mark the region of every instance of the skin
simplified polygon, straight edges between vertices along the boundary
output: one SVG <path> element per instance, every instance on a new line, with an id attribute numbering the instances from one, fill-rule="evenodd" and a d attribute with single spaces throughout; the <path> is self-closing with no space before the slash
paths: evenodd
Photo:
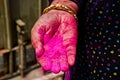
<path id="1" fill-rule="evenodd" d="M 35 50 L 36 54 L 36 58 L 38 62 L 44 68 L 42 69 L 53 71 L 51 72 L 57 73 L 61 71 L 65 71 L 64 72 L 69 70 L 69 67 L 74 65 L 76 52 L 77 36 L 77 22 L 75 18 L 70 14 L 68 12 L 57 10 L 52 10 L 47 13 L 42 15 L 36 22 L 31 31 L 31 39 L 33 47 Z M 68 1 L 69 4 L 67 4 L 70 8 L 70 4 L 72 8 L 75 8 L 74 11 L 77 12 L 76 9 L 77 8 L 75 3 L 68 0 L 62 0 L 59 2 L 60 0 L 54 0 L 52 4 L 59 3 L 63 3 Z"/>

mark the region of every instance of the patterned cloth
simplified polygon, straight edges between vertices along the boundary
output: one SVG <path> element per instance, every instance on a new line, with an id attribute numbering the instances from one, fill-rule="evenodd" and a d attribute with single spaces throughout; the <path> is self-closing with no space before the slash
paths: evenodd
<path id="1" fill-rule="evenodd" d="M 78 29 L 79 33 L 79 38 L 78 42 L 77 51 L 76 62 L 74 66 L 72 67 L 70 72 L 71 78 L 70 80 L 120 80 L 120 0 L 90 0 L 86 1 L 84 0 L 84 5 L 79 5 L 81 10 L 78 15 L 79 19 L 79 25 Z M 78 2 L 83 0 L 77 0 Z"/>

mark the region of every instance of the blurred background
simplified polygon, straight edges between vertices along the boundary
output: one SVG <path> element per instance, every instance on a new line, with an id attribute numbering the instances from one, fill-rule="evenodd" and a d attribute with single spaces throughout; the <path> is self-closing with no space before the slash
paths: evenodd
<path id="1" fill-rule="evenodd" d="M 42 13 L 43 9 L 47 6 L 48 6 L 48 0 L 0 0 L 0 80 L 61 80 L 61 78 L 63 74 L 62 72 L 58 74 L 54 74 L 50 72 L 45 72 L 44 75 L 40 66 L 36 61 L 36 59 L 34 54 L 34 50 L 31 45 L 30 35 L 31 29 L 36 21 Z"/>

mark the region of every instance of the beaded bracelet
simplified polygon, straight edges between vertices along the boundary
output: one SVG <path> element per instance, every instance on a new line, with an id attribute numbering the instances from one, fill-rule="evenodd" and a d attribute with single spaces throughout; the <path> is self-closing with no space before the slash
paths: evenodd
<path id="1" fill-rule="evenodd" d="M 66 11 L 67 12 L 74 16 L 74 17 L 77 21 L 77 17 L 75 13 L 72 9 L 65 5 L 61 4 L 55 4 L 53 5 L 53 4 L 43 10 L 43 14 L 50 12 L 49 11 L 53 9 Z"/>

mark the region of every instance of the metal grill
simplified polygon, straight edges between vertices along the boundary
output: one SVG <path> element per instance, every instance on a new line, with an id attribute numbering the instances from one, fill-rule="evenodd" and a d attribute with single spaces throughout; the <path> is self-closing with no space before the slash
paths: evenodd
<path id="1" fill-rule="evenodd" d="M 31 69 L 38 67 L 35 57 L 33 48 L 32 48 L 30 40 L 30 33 L 31 29 L 35 22 L 41 14 L 42 10 L 46 6 L 48 5 L 47 0 L 35 0 L 37 1 L 31 0 L 0 0 L 0 80 L 12 77 L 13 76 L 21 74 L 21 76 L 23 76 L 24 78 L 25 73 L 26 73 Z"/>

